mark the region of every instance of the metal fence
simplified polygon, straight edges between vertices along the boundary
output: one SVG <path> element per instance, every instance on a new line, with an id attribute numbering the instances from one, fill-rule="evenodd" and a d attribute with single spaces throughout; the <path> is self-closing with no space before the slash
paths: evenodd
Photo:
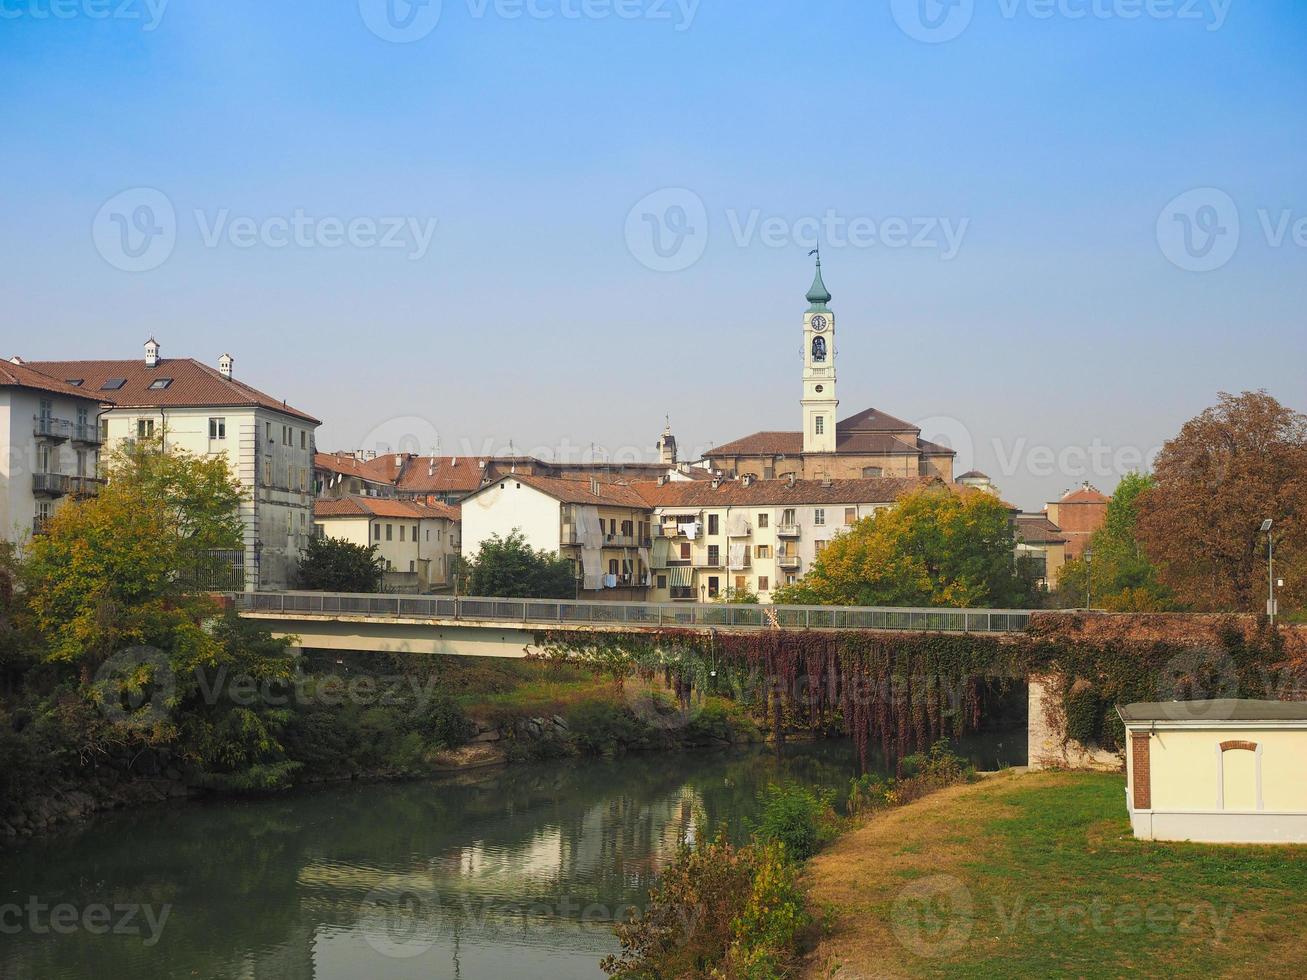
<path id="1" fill-rule="evenodd" d="M 880 630 L 1009 633 L 1026 629 L 1031 612 L 1023 610 L 805 606 L 692 603 L 586 602 L 582 601 L 306 592 L 278 592 L 274 593 L 238 593 L 234 597 L 237 608 L 244 611 L 295 614 L 339 615 L 500 622 L 538 626 L 549 623 L 647 627 L 654 626 L 811 629 L 875 629 Z"/>

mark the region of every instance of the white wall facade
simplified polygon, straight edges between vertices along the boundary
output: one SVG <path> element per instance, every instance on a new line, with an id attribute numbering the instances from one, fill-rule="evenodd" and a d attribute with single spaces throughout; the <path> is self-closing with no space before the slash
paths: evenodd
<path id="1" fill-rule="evenodd" d="M 113 408 L 104 415 L 107 434 L 106 446 L 143 435 L 163 437 L 165 449 L 180 449 L 199 456 L 223 457 L 247 496 L 241 506 L 246 590 L 274 590 L 290 588 L 301 552 L 313 530 L 313 460 L 316 423 L 259 406 L 183 408 Z"/>
<path id="2" fill-rule="evenodd" d="M 562 505 L 558 500 L 515 479 L 510 475 L 491 484 L 474 495 L 463 500 L 461 504 L 463 554 L 470 559 L 476 555 L 482 543 L 494 535 L 506 538 L 514 531 L 520 531 L 528 545 L 535 549 L 560 553 L 562 519 Z"/>
<path id="3" fill-rule="evenodd" d="M 63 396 L 57 393 L 13 386 L 0 387 L 0 517 L 0 536 L 21 546 L 29 539 L 40 518 L 50 517 L 78 493 L 94 493 L 99 462 L 98 425 L 99 402 Z M 50 424 L 38 426 L 39 417 L 51 420 Z"/>
<path id="4" fill-rule="evenodd" d="M 315 520 L 325 536 L 363 546 L 374 546 L 396 585 L 408 584 L 401 576 L 411 575 L 414 587 L 421 592 L 450 587 L 453 560 L 459 556 L 460 530 L 458 522 L 443 518 L 417 518 L 368 515 L 319 517 Z"/>

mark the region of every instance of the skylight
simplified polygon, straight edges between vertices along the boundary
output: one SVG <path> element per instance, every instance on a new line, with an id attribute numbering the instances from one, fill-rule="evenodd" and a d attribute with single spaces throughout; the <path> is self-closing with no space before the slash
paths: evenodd
<path id="1" fill-rule="evenodd" d="M 169 387 L 173 380 L 170 378 L 159 378 L 152 381 L 148 388 L 155 390 L 164 389 Z"/>
<path id="2" fill-rule="evenodd" d="M 76 378 L 74 379 L 66 379 L 66 383 L 71 386 L 78 387 L 82 386 L 85 380 L 80 378 Z"/>
<path id="3" fill-rule="evenodd" d="M 124 386 L 126 378 L 112 378 L 107 380 L 101 385 L 100 390 L 107 391 L 119 390 Z"/>

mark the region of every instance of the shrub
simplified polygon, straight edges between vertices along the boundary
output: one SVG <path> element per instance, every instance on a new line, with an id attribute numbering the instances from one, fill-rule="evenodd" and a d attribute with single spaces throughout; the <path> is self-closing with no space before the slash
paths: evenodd
<path id="1" fill-rule="evenodd" d="M 577 750 L 584 754 L 612 754 L 619 751 L 649 747 L 654 740 L 654 731 L 633 714 L 620 701 L 606 699 L 582 702 L 572 707 L 565 717 Z"/>
<path id="2" fill-rule="evenodd" d="M 784 976 L 792 962 L 798 935 L 808 924 L 796 870 L 780 844 L 733 846 L 722 833 L 695 848 L 685 847 L 652 889 L 644 915 L 615 927 L 622 953 L 605 958 L 601 967 L 611 975 L 629 980 L 700 976 L 765 978 Z"/>
<path id="3" fill-rule="evenodd" d="M 762 810 L 756 832 L 757 839 L 766 844 L 775 843 L 781 845 L 789 857 L 797 861 L 807 860 L 824 843 L 831 839 L 835 832 L 835 820 L 831 805 L 833 797 L 830 793 L 816 793 L 800 786 L 780 786 L 772 784 L 759 794 Z"/>

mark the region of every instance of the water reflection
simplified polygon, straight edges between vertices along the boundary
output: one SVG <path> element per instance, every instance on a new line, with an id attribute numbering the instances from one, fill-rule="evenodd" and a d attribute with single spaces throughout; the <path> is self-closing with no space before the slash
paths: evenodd
<path id="1" fill-rule="evenodd" d="M 86 928 L 0 930 L 0 977 L 402 977 L 599 976 L 598 959 L 615 948 L 610 925 L 629 906 L 641 907 L 650 884 L 683 842 L 723 825 L 736 840 L 746 837 L 758 790 L 777 778 L 843 791 L 855 767 L 847 742 L 790 746 L 779 758 L 770 749 L 543 764 L 418 783 L 354 784 L 260 800 L 186 804 L 103 820 L 83 829 L 0 853 L 0 907 L 66 904 L 81 910 L 95 903 L 170 910 L 157 942 L 147 947 L 141 934 L 94 934 Z M 986 765 L 998 748 L 994 738 L 970 746 Z"/>

